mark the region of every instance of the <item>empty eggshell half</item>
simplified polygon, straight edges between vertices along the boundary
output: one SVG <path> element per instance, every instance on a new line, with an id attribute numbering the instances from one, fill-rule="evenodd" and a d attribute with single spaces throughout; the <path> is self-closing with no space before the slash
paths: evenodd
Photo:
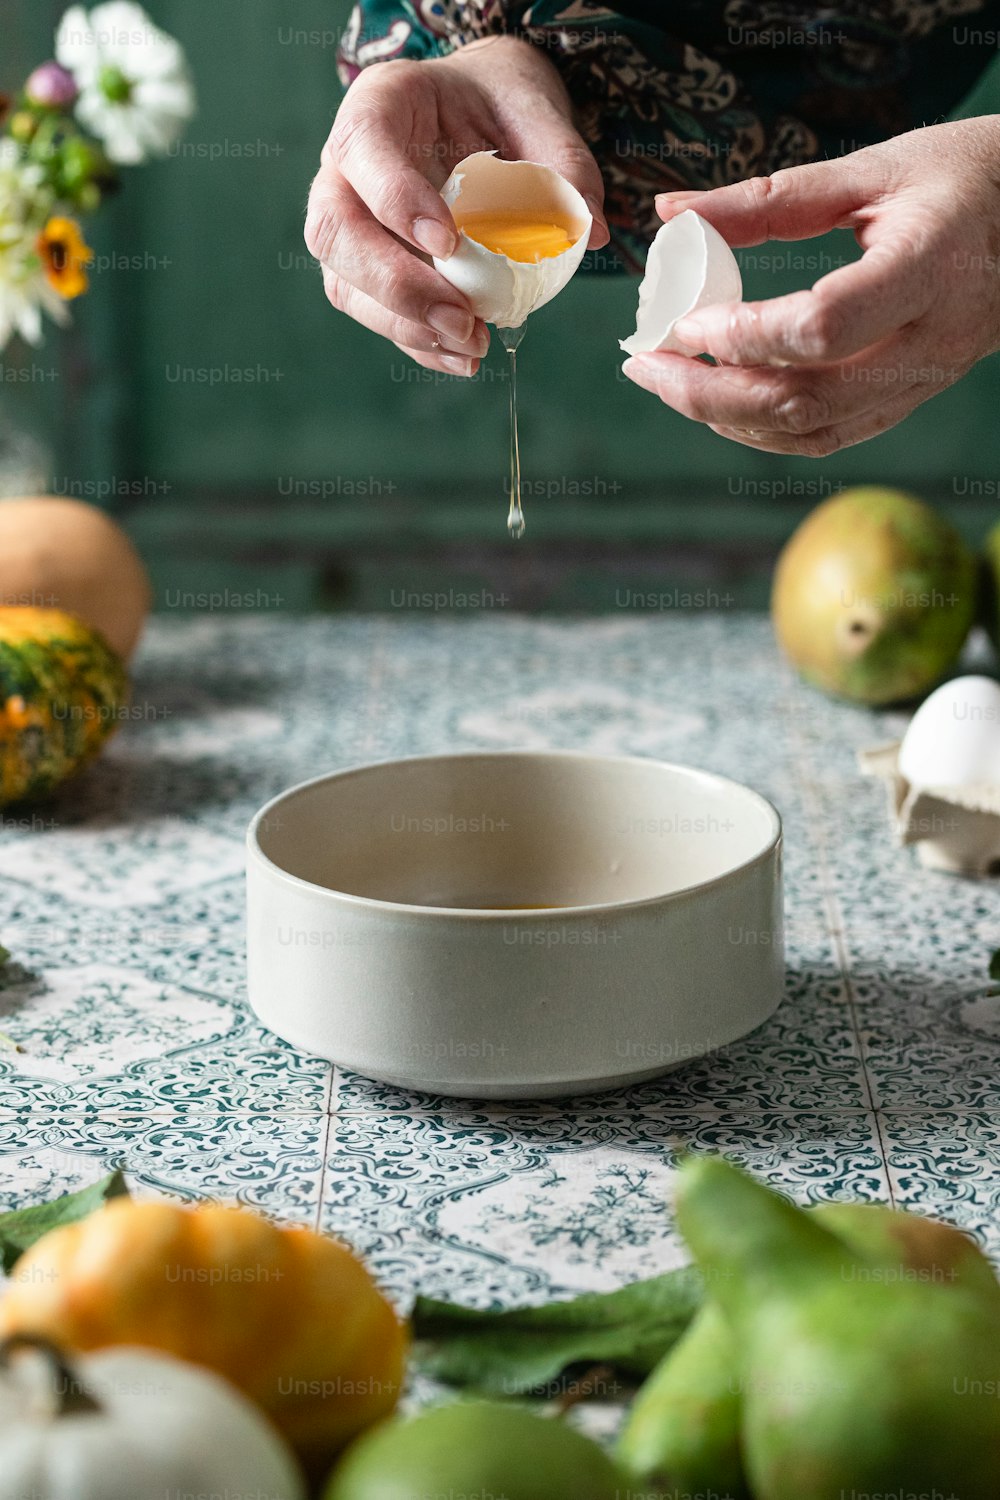
<path id="1" fill-rule="evenodd" d="M 585 252 L 593 220 L 582 195 L 556 171 L 540 164 L 524 161 L 508 162 L 498 159 L 494 152 L 479 152 L 460 161 L 442 188 L 442 196 L 458 220 L 463 213 L 527 213 L 562 223 L 576 240 L 567 251 L 534 262 L 518 261 L 492 251 L 460 231 L 459 247 L 448 260 L 434 259 L 435 268 L 466 297 L 477 316 L 498 327 L 519 327 L 528 315 L 555 297 L 571 279 Z"/>
<path id="2" fill-rule="evenodd" d="M 898 771 L 912 787 L 930 788 L 984 785 L 1000 786 L 1000 683 L 981 675 L 958 677 L 939 686 L 918 708 L 905 733 L 898 756 Z"/>
<path id="3" fill-rule="evenodd" d="M 656 233 L 649 250 L 639 294 L 636 332 L 619 344 L 628 354 L 668 351 L 692 355 L 697 352 L 673 339 L 673 328 L 679 319 L 703 306 L 742 300 L 742 282 L 739 266 L 731 249 L 715 228 L 692 210 L 686 210 L 664 224 Z"/>

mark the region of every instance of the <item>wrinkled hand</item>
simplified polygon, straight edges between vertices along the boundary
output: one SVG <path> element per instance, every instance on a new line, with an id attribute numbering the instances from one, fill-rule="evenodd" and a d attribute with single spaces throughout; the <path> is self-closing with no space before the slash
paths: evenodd
<path id="1" fill-rule="evenodd" d="M 839 227 L 851 228 L 864 252 L 859 260 L 822 277 L 812 288 L 766 301 L 710 307 L 678 322 L 675 332 L 692 351 L 714 355 L 719 365 L 668 353 L 635 356 L 623 367 L 630 378 L 678 411 L 743 444 L 766 451 L 822 457 L 881 433 L 965 374 L 975 362 L 1000 348 L 1000 115 L 920 129 L 833 161 L 792 168 L 703 193 L 670 193 L 657 198 L 657 210 L 665 220 L 690 207 L 712 223 L 733 247 L 806 239 Z"/>
<path id="2" fill-rule="evenodd" d="M 438 191 L 458 161 L 477 151 L 497 148 L 506 159 L 530 159 L 557 169 L 588 198 L 595 220 L 589 246 L 605 245 L 608 236 L 602 213 L 603 185 L 595 160 L 573 125 L 570 103 L 555 67 L 540 51 L 514 38 L 490 37 L 440 59 L 391 61 L 370 66 L 352 85 L 338 114 L 311 191 L 305 235 L 309 250 L 322 264 L 327 297 L 335 307 L 391 340 L 424 367 L 460 375 L 474 375 L 490 341 L 485 324 L 474 316 L 464 296 L 433 268 L 428 257 L 448 258 L 458 244 L 454 222 Z"/>

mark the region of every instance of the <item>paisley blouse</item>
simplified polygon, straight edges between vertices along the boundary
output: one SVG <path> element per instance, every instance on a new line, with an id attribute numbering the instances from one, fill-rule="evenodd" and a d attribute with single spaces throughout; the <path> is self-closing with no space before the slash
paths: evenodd
<path id="1" fill-rule="evenodd" d="M 653 193 L 683 187 L 706 188 L 845 153 L 948 115 L 998 52 L 1000 41 L 1000 0 L 774 0 L 619 0 L 615 11 L 594 0 L 359 0 L 341 43 L 338 62 L 342 82 L 349 84 L 364 67 L 391 58 L 431 58 L 493 33 L 512 33 L 545 50 L 560 70 L 575 107 L 578 126 L 602 169 L 613 245 L 593 259 L 592 269 L 638 269 L 659 222 L 653 207 Z"/>

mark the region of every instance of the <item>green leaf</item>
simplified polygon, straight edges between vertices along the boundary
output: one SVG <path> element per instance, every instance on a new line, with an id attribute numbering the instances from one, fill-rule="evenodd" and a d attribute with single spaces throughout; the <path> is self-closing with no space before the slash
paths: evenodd
<path id="1" fill-rule="evenodd" d="M 446 1383 L 498 1395 L 558 1395 L 564 1387 L 559 1378 L 574 1365 L 606 1365 L 633 1379 L 645 1377 L 679 1338 L 702 1302 L 702 1279 L 696 1268 L 686 1267 L 603 1294 L 593 1293 L 537 1307 L 484 1311 L 418 1296 L 412 1315 L 415 1361 L 424 1372 Z"/>
<path id="2" fill-rule="evenodd" d="M 996 981 L 1000 981 L 1000 948 L 992 954 L 989 965 L 989 974 L 990 978 Z"/>
<path id="3" fill-rule="evenodd" d="M 10 959 L 10 951 L 1 946 L 0 947 L 0 967 Z"/>
<path id="4" fill-rule="evenodd" d="M 22 1254 L 51 1230 L 83 1219 L 113 1198 L 130 1194 L 122 1172 L 116 1171 L 100 1181 L 74 1193 L 64 1195 L 50 1202 L 0 1215 L 0 1262 L 5 1273 L 9 1274 Z"/>

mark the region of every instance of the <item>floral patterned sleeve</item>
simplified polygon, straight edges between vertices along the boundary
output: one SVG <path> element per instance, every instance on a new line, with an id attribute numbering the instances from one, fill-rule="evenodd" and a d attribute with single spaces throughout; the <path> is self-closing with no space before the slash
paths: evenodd
<path id="1" fill-rule="evenodd" d="M 420 59 L 446 55 L 464 40 L 459 26 L 450 31 L 440 25 L 434 26 L 432 14 L 424 16 L 424 6 L 405 0 L 361 0 L 352 11 L 338 51 L 338 73 L 346 87 L 370 64 L 399 57 Z M 436 7 L 425 6 L 429 13 Z"/>
<path id="2" fill-rule="evenodd" d="M 588 0 L 360 0 L 353 13 L 338 56 L 341 79 L 348 85 L 364 67 L 393 57 L 432 58 L 495 32 L 512 34 L 545 49 L 566 82 L 581 131 L 603 171 L 614 254 L 600 253 L 595 269 L 638 269 L 659 222 L 652 203 L 655 193 L 680 187 L 709 188 L 853 150 L 947 116 L 998 53 L 1000 0 L 830 0 L 823 5 L 794 0 L 621 0 L 616 10 Z"/>

